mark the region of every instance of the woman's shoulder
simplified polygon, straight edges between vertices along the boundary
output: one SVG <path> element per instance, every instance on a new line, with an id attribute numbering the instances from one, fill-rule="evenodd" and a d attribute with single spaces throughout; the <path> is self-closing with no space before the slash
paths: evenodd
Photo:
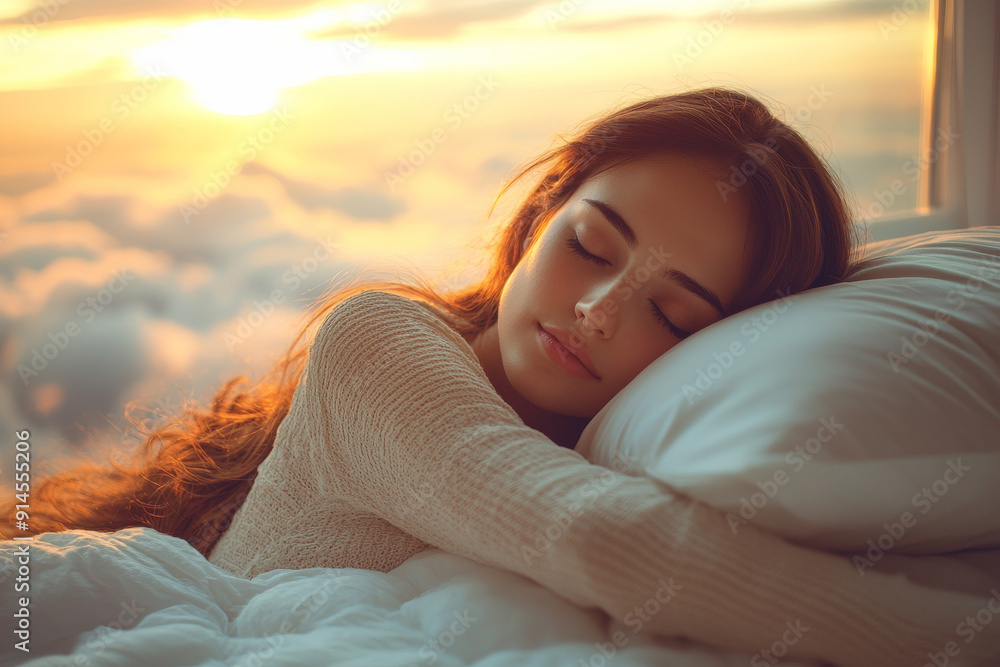
<path id="1" fill-rule="evenodd" d="M 331 314 L 339 309 L 347 308 L 408 310 L 420 306 L 434 314 L 435 309 L 425 302 L 407 297 L 395 292 L 372 289 L 365 289 L 352 294 L 341 301 L 334 308 Z"/>
<path id="2" fill-rule="evenodd" d="M 371 289 L 359 291 L 338 302 L 326 317 L 316 335 L 316 342 L 335 343 L 340 349 L 377 348 L 387 350 L 391 347 L 397 354 L 401 347 L 416 347 L 423 349 L 443 344 L 457 346 L 476 360 L 472 349 L 461 335 L 450 327 L 441 312 L 428 303 L 392 292 Z"/>
<path id="3" fill-rule="evenodd" d="M 424 323 L 441 324 L 448 328 L 441 313 L 428 303 L 393 292 L 371 289 L 355 292 L 337 303 L 326 317 L 323 327 L 330 323 L 362 327 L 393 327 L 406 328 Z"/>

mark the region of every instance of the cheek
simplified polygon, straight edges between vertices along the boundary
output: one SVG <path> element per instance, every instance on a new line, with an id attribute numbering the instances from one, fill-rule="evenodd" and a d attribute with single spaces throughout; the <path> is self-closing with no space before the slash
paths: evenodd
<path id="1" fill-rule="evenodd" d="M 595 265 L 574 254 L 565 245 L 565 240 L 559 237 L 545 239 L 545 243 L 538 248 L 536 274 L 540 282 L 544 282 L 546 289 L 554 293 L 569 294 L 580 291 L 595 275 Z"/>
<path id="2" fill-rule="evenodd" d="M 500 323 L 510 326 L 521 323 L 526 318 L 530 316 L 530 308 L 535 290 L 535 280 L 532 274 L 522 262 L 514 271 L 507 281 L 502 291 L 500 301 Z"/>
<path id="3" fill-rule="evenodd" d="M 676 342 L 666 341 L 668 337 L 653 329 L 640 323 L 629 326 L 624 322 L 620 322 L 614 355 L 617 361 L 615 365 L 615 378 L 618 391 L 630 382 L 649 365 L 669 350 Z"/>
<path id="4" fill-rule="evenodd" d="M 541 303 L 554 300 L 553 298 L 572 291 L 578 277 L 572 261 L 559 252 L 558 244 L 552 240 L 543 238 L 533 246 L 514 269 L 504 288 L 504 295 L 514 301 L 522 303 Z"/>

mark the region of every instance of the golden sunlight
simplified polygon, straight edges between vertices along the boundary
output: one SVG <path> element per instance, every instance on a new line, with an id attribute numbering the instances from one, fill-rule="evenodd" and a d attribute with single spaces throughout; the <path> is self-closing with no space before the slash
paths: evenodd
<path id="1" fill-rule="evenodd" d="M 375 70 L 417 69 L 423 65 L 418 54 L 370 48 L 365 49 L 364 57 L 357 57 L 362 50 L 352 41 L 310 39 L 306 33 L 337 23 L 357 24 L 361 19 L 360 13 L 347 11 L 341 14 L 327 10 L 296 19 L 280 20 L 219 19 L 201 21 L 181 28 L 172 37 L 132 50 L 131 55 L 135 67 L 145 73 L 153 71 L 176 77 L 191 84 L 191 99 L 206 109 L 229 115 L 252 115 L 270 110 L 278 100 L 279 91 L 323 77 L 352 74 Z"/>
<path id="2" fill-rule="evenodd" d="M 322 52 L 324 46 L 306 39 L 292 27 L 282 22 L 238 19 L 218 19 L 198 22 L 183 28 L 172 38 L 133 51 L 134 62 L 139 69 L 153 68 L 186 81 L 191 85 L 191 97 L 206 109 L 229 115 L 251 115 L 269 110 L 277 100 L 279 90 L 304 83 L 331 72 L 329 60 Z"/>

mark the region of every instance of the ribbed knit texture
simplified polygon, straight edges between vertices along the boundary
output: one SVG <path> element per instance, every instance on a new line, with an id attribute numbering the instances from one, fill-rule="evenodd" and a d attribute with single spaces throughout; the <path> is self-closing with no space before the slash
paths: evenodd
<path id="1" fill-rule="evenodd" d="M 316 335 L 289 412 L 245 502 L 209 558 L 216 565 L 247 578 L 277 568 L 346 567 L 388 571 L 431 546 L 524 575 L 583 607 L 598 607 L 619 620 L 644 618 L 641 633 L 688 637 L 752 655 L 782 643 L 789 658 L 824 659 L 838 664 L 880 667 L 919 666 L 951 640 L 963 650 L 949 665 L 980 665 L 971 654 L 983 655 L 996 633 L 966 645 L 955 632 L 956 625 L 985 601 L 921 588 L 900 576 L 868 570 L 862 578 L 848 558 L 793 545 L 749 524 L 734 534 L 722 513 L 650 479 L 623 475 L 592 463 L 527 426 L 495 392 L 469 344 L 428 305 L 389 293 L 367 290 L 342 301 L 326 318 Z"/>

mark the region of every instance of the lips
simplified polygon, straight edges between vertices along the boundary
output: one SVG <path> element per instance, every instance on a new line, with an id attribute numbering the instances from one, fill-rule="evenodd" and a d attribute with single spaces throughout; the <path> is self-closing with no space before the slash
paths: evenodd
<path id="1" fill-rule="evenodd" d="M 558 341 L 569 354 L 577 359 L 595 378 L 600 379 L 599 375 L 597 374 L 593 363 L 584 347 L 571 347 L 570 336 L 565 332 L 556 328 L 543 325 L 539 322 L 539 327 Z"/>

